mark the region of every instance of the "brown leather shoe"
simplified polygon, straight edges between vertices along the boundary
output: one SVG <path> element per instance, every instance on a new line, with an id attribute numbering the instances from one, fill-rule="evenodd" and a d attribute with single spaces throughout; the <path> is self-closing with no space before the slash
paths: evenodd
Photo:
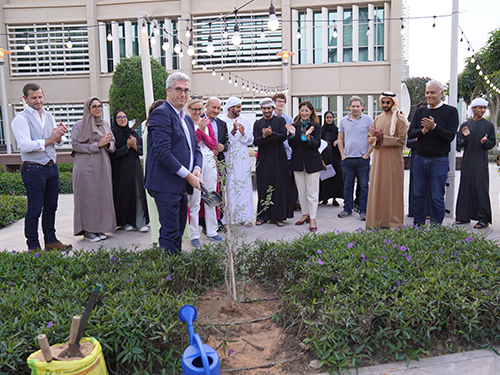
<path id="1" fill-rule="evenodd" d="M 49 251 L 51 250 L 68 251 L 72 249 L 72 245 L 71 244 L 67 245 L 64 244 L 59 241 L 56 242 L 51 244 L 45 244 L 45 249 Z"/>

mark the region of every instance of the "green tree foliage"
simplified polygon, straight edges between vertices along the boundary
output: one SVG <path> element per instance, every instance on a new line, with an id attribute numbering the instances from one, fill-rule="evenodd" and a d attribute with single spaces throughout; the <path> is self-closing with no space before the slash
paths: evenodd
<path id="1" fill-rule="evenodd" d="M 140 55 L 128 58 L 122 59 L 120 63 L 116 66 L 109 92 L 111 116 L 117 110 L 124 110 L 130 120 L 135 118 L 137 125 L 146 119 L 146 113 L 141 60 Z M 168 74 L 164 67 L 155 59 L 151 57 L 151 66 L 154 100 L 162 99 L 166 98 L 166 81 Z"/>
<path id="2" fill-rule="evenodd" d="M 413 78 L 408 78 L 402 81 L 406 84 L 410 95 L 411 101 L 411 106 L 416 105 L 421 102 L 425 100 L 425 87 L 427 82 L 432 79 L 428 77 L 411 77 Z"/>
<path id="3" fill-rule="evenodd" d="M 486 82 L 485 74 L 492 83 L 500 88 L 500 28 L 490 32 L 490 36 L 485 46 L 471 58 L 467 58 L 467 63 L 463 72 L 458 75 L 458 96 L 464 100 L 469 105 L 474 98 L 482 97 L 488 100 L 489 104 L 488 108 L 490 112 L 492 122 L 495 126 L 495 131 L 498 123 L 498 117 L 500 109 L 500 95 L 490 87 L 490 84 Z M 479 66 L 481 70 L 476 69 Z M 484 73 L 481 76 L 480 72 Z"/>

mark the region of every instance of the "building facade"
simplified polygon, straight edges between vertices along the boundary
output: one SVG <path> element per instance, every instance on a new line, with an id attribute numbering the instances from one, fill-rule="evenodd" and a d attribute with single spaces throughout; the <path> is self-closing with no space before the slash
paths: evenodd
<path id="1" fill-rule="evenodd" d="M 400 20 L 402 12 L 401 0 L 360 0 L 354 3 L 348 0 L 279 0 L 273 2 L 280 25 L 275 32 L 267 28 L 270 0 L 255 0 L 242 7 L 246 2 L 227 0 L 212 2 L 201 0 L 121 0 L 47 0 L 42 3 L 36 0 L 0 0 L 0 46 L 13 52 L 6 60 L 4 71 L 9 123 L 15 113 L 23 108 L 22 87 L 29 82 L 37 82 L 44 88 L 47 106 L 57 119 L 72 126 L 83 114 L 83 103 L 87 97 L 96 96 L 106 102 L 114 68 L 123 58 L 139 54 L 141 39 L 138 34 L 145 31 L 149 37 L 149 51 L 169 72 L 180 70 L 192 76 L 192 94 L 206 97 L 214 95 L 224 100 L 231 96 L 242 97 L 244 111 L 257 111 L 260 98 L 282 90 L 289 97 L 287 111 L 291 115 L 298 114 L 298 103 L 305 99 L 311 100 L 320 115 L 329 109 L 340 118 L 347 113 L 347 101 L 351 95 L 360 95 L 366 102 L 366 113 L 373 116 L 380 112 L 377 100 L 380 92 L 390 90 L 400 94 L 402 55 Z M 231 41 L 236 22 L 239 27 L 241 43 L 237 48 Z M 293 52 L 289 64 L 285 66 L 277 53 L 285 50 Z M 211 55 L 205 50 L 210 36 L 215 50 Z M 142 10 L 148 14 L 147 21 L 137 16 Z M 173 51 L 178 39 L 183 53 Z M 193 55 L 187 54 L 191 39 L 192 46 Z M 233 10 L 241 7 L 235 16 Z"/>

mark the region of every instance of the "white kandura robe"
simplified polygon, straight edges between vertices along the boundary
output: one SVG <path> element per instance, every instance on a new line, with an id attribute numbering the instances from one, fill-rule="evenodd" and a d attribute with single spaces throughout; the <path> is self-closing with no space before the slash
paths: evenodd
<path id="1" fill-rule="evenodd" d="M 228 216 L 232 224 L 239 223 L 246 223 L 251 222 L 254 216 L 254 209 L 251 173 L 251 164 L 248 150 L 248 146 L 252 144 L 254 140 L 252 129 L 248 121 L 244 118 L 238 116 L 237 121 L 245 127 L 244 136 L 238 131 L 234 136 L 230 133 L 233 129 L 234 120 L 222 115 L 221 119 L 227 123 L 228 135 L 229 143 L 228 150 L 225 154 L 225 159 L 227 170 L 227 184 L 229 212 L 225 212 L 225 220 L 229 221 Z"/>

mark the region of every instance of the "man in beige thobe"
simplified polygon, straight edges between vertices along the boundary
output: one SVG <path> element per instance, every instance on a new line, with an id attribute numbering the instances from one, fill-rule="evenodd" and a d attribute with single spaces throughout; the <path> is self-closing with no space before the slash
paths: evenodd
<path id="1" fill-rule="evenodd" d="M 403 150 L 406 143 L 407 123 L 405 116 L 399 109 L 399 105 L 396 98 L 396 94 L 387 91 L 381 94 L 379 102 L 383 111 L 372 123 L 368 136 L 368 142 L 374 149 L 370 177 L 370 187 L 368 197 L 366 227 L 401 228 L 404 217 L 404 173 Z"/>

